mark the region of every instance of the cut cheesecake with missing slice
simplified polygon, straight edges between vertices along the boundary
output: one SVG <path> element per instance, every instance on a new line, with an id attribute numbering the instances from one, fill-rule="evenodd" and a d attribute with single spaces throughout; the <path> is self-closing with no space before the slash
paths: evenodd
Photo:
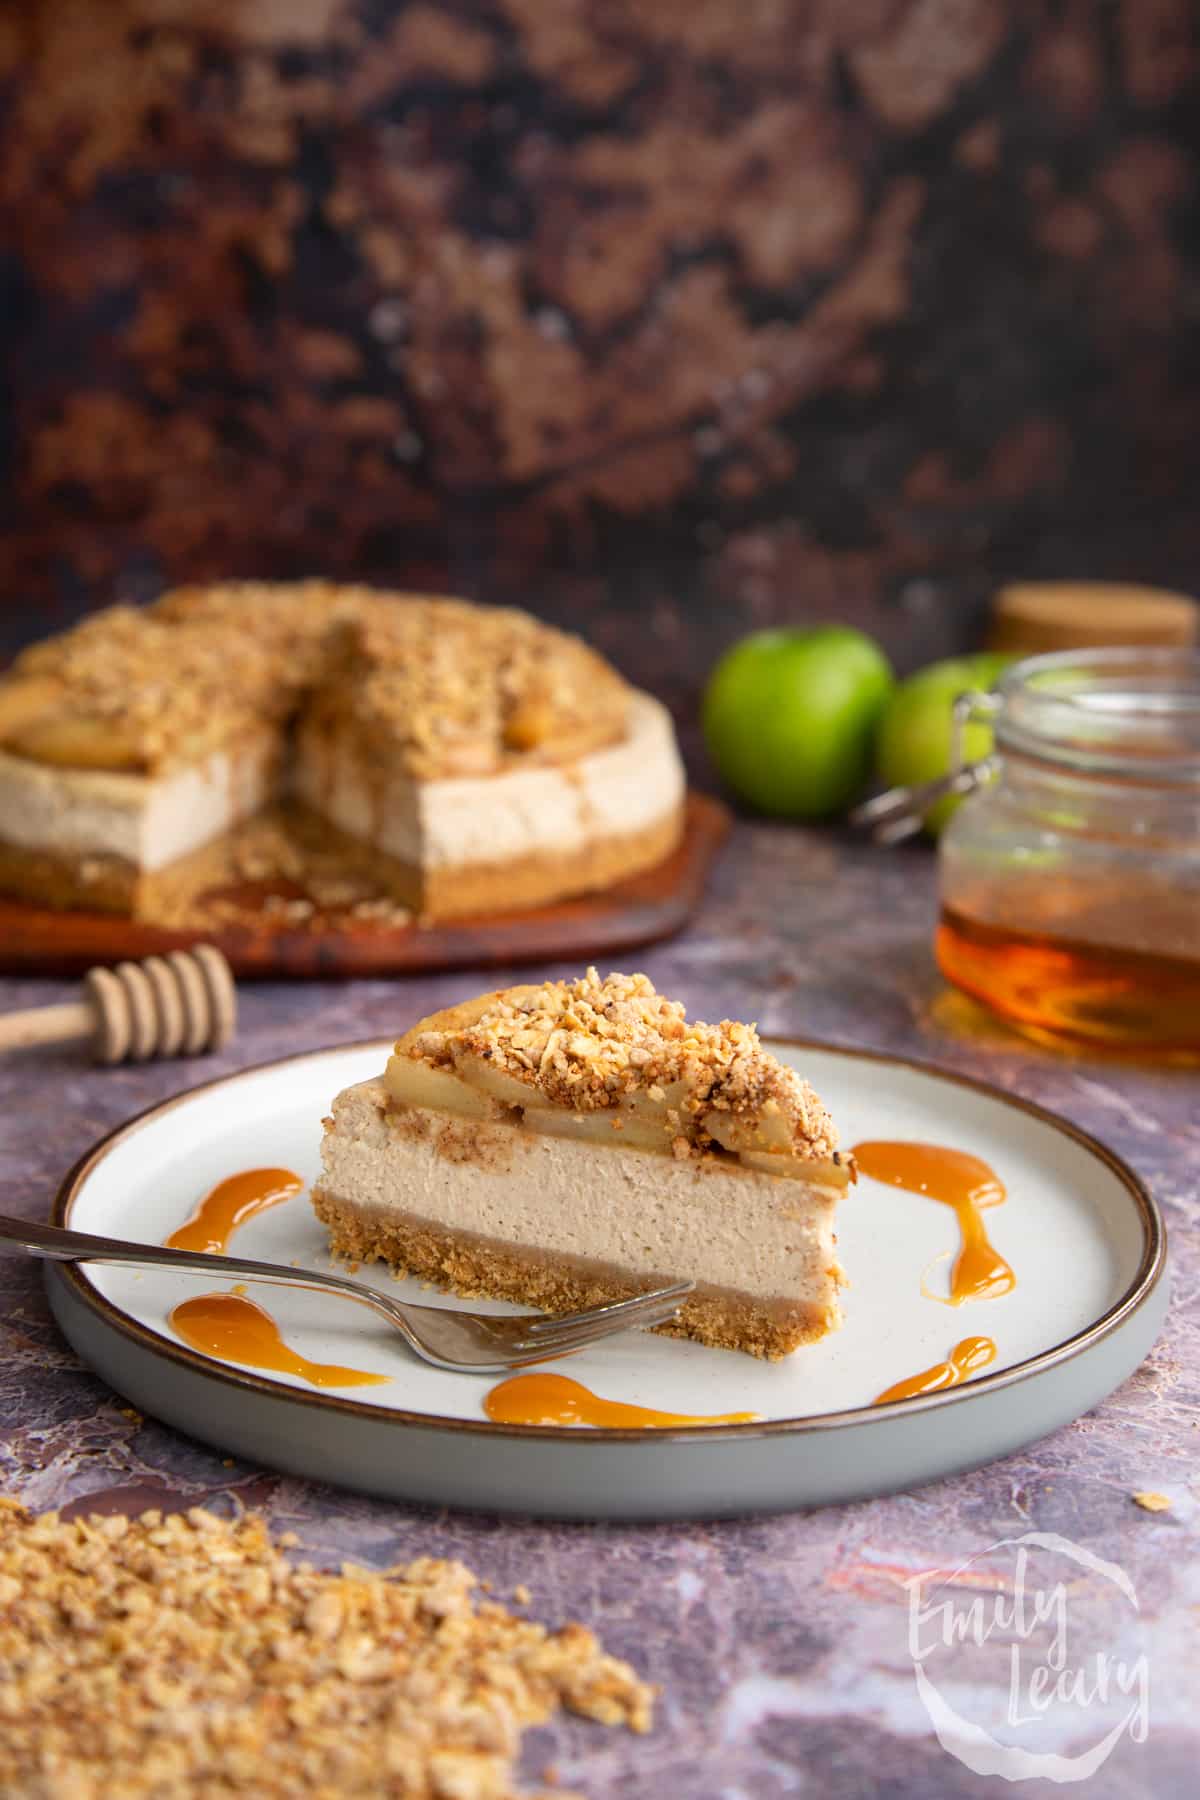
<path id="1" fill-rule="evenodd" d="M 377 1259 L 465 1296 L 487 1295 L 562 1314 L 684 1278 L 696 1284 L 671 1331 L 706 1343 L 776 1359 L 840 1324 L 833 1212 L 854 1172 L 827 1111 L 807 1083 L 763 1048 L 753 1025 L 692 1023 L 642 975 L 600 977 L 591 969 L 582 979 L 492 992 L 424 1019 L 399 1040 L 382 1076 L 343 1091 L 327 1120 L 314 1205 L 337 1254 L 359 1261 Z"/>
<path id="2" fill-rule="evenodd" d="M 416 911 L 442 918 L 540 905 L 583 891 L 600 889 L 663 861 L 680 842 L 685 781 L 669 714 L 658 700 L 634 690 L 587 644 L 512 609 L 418 598 L 346 621 L 337 635 L 325 673 L 299 723 L 294 776 L 297 794 L 359 866 Z"/>
<path id="3" fill-rule="evenodd" d="M 146 610 L 115 606 L 25 650 L 0 678 L 0 891 L 41 906 L 109 911 L 171 924 L 180 900 L 239 885 L 238 827 L 281 804 L 299 852 L 310 842 L 351 880 L 431 919 L 516 911 L 607 888 L 661 864 L 679 848 L 685 832 L 685 778 L 670 717 L 657 699 L 633 689 L 585 643 L 516 610 L 311 581 L 291 584 L 234 583 L 176 590 Z M 289 883 L 304 870 L 301 853 L 275 872 Z"/>

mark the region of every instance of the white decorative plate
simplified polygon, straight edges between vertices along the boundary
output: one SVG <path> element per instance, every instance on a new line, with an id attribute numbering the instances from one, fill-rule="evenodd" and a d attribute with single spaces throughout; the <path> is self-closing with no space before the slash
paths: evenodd
<path id="1" fill-rule="evenodd" d="M 1165 1241 L 1159 1210 L 1136 1176 L 1111 1152 L 1061 1119 L 977 1082 L 871 1053 L 775 1042 L 769 1047 L 808 1076 L 838 1121 L 843 1141 L 909 1138 L 967 1151 L 989 1163 L 1009 1189 L 1006 1203 L 987 1212 L 989 1234 L 1018 1276 L 1011 1294 L 952 1309 L 922 1294 L 922 1275 L 958 1242 L 953 1212 L 929 1199 L 863 1178 L 839 1206 L 839 1254 L 850 1276 L 843 1330 L 777 1364 L 647 1334 L 624 1334 L 570 1360 L 570 1375 L 605 1397 L 684 1414 L 758 1412 L 759 1424 L 643 1431 L 493 1425 L 481 1410 L 490 1379 L 438 1371 L 413 1359 L 383 1321 L 334 1297 L 261 1286 L 255 1293 L 304 1357 L 389 1374 L 388 1385 L 335 1391 L 213 1360 L 180 1344 L 166 1321 L 179 1299 L 227 1284 L 153 1270 L 47 1264 L 49 1298 L 64 1332 L 86 1361 L 139 1408 L 216 1447 L 280 1469 L 401 1500 L 564 1517 L 687 1518 L 816 1505 L 902 1489 L 1002 1456 L 1082 1414 L 1127 1377 L 1150 1350 L 1166 1312 Z M 220 1178 L 248 1167 L 282 1166 L 315 1176 L 322 1119 L 335 1092 L 380 1070 L 391 1044 L 381 1042 L 297 1056 L 203 1085 L 151 1109 L 101 1141 L 65 1179 L 54 1221 L 88 1231 L 159 1243 Z M 324 1237 L 303 1196 L 255 1219 L 234 1237 L 231 1254 L 328 1268 Z M 969 1384 L 883 1407 L 870 1404 L 882 1389 L 945 1358 L 958 1339 L 979 1333 L 996 1341 L 995 1364 Z M 439 1299 L 409 1282 L 398 1289 L 427 1303 Z"/>

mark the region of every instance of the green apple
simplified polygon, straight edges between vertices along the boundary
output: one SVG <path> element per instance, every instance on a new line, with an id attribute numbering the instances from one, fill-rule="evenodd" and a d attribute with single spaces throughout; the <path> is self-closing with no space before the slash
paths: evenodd
<path id="1" fill-rule="evenodd" d="M 764 813 L 812 819 L 835 813 L 856 799 L 870 774 L 876 725 L 895 683 L 892 669 L 877 643 L 848 626 L 824 625 L 805 629 L 781 629 L 758 632 L 740 641 L 720 660 L 709 679 L 702 703 L 702 724 L 710 755 L 725 781 L 740 798 Z"/>
<path id="2" fill-rule="evenodd" d="M 988 691 L 1014 659 L 1000 653 L 984 653 L 934 663 L 906 678 L 893 692 L 880 720 L 877 741 L 877 770 L 885 786 L 914 786 L 949 773 L 952 742 L 952 716 L 955 699 L 967 691 Z M 971 722 L 963 732 L 963 758 L 970 763 L 991 753 L 993 737 L 990 725 Z M 934 804 L 924 819 L 926 829 L 937 836 L 961 801 L 950 795 Z"/>

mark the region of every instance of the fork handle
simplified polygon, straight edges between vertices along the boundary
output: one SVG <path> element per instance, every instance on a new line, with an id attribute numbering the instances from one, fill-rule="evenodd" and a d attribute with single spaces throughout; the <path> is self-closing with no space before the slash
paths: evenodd
<path id="1" fill-rule="evenodd" d="M 341 1291 L 367 1305 L 379 1303 L 378 1309 L 391 1312 L 382 1296 L 376 1297 L 360 1284 L 339 1276 L 209 1253 L 136 1243 L 0 1215 L 0 1251 L 11 1248 L 36 1258 L 55 1261 L 86 1261 L 192 1270 L 223 1277 L 243 1277 L 288 1286 Z"/>

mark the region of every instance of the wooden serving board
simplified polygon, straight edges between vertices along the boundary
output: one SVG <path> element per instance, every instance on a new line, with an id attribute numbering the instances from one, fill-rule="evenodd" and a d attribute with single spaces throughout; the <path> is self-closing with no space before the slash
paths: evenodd
<path id="1" fill-rule="evenodd" d="M 298 978 L 366 977 L 476 966 L 589 958 L 666 938 L 681 929 L 700 902 L 709 868 L 729 829 L 729 813 L 717 800 L 692 790 L 687 799 L 684 838 L 678 850 L 659 866 L 602 892 L 519 913 L 406 924 L 312 908 L 300 923 L 287 918 L 288 906 L 304 908 L 303 890 L 287 882 L 248 883 L 238 894 L 235 918 L 169 929 L 142 921 L 98 913 L 62 912 L 0 899 L 0 973 L 72 974 L 102 964 L 159 953 L 203 941 L 218 945 L 239 976 Z"/>

